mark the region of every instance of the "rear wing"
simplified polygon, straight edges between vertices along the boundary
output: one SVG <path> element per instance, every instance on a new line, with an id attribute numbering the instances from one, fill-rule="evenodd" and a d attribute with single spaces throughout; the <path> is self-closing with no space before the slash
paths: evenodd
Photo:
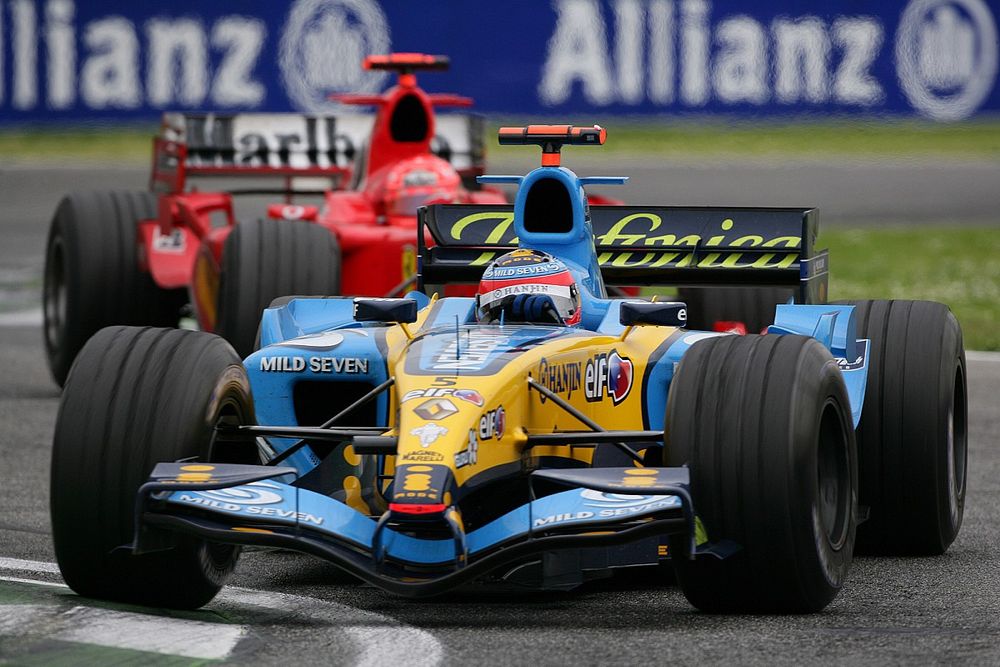
<path id="1" fill-rule="evenodd" d="M 374 114 L 345 112 L 341 114 L 249 113 L 240 115 L 164 113 L 160 136 L 155 137 L 150 188 L 157 192 L 182 192 L 188 177 L 223 176 L 248 176 L 323 177 L 332 179 L 336 188 L 348 184 L 356 160 L 363 152 L 374 123 Z M 436 134 L 430 146 L 433 152 L 451 163 L 462 176 L 470 179 L 483 173 L 485 161 L 484 120 L 480 115 L 466 113 L 443 113 L 435 117 Z"/>
<path id="2" fill-rule="evenodd" d="M 828 252 L 814 250 L 818 227 L 818 211 L 813 208 L 684 207 L 601 206 L 589 208 L 598 260 L 605 283 L 613 285 L 730 286 L 788 286 L 798 288 L 797 303 L 826 303 L 828 279 Z M 517 247 L 514 231 L 514 207 L 510 205 L 441 205 L 421 208 L 418 216 L 419 284 L 478 283 L 487 264 L 496 257 Z"/>

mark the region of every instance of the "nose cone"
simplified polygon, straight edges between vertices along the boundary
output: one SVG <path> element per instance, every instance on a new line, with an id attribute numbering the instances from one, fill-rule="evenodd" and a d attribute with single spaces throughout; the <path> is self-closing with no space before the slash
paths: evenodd
<path id="1" fill-rule="evenodd" d="M 396 513 L 416 515 L 435 514 L 443 512 L 452 502 L 453 493 L 451 491 L 454 481 L 451 469 L 445 465 L 427 464 L 406 464 L 397 467 L 390 502 L 390 509 Z"/>
<path id="2" fill-rule="evenodd" d="M 396 474 L 391 500 L 394 505 L 451 505 L 456 470 L 475 465 L 478 459 L 478 444 L 476 432 L 484 400 L 477 390 L 445 388 L 413 390 L 403 395 L 399 415 L 399 442 L 396 461 Z M 413 513 L 423 513 L 412 506 Z M 395 511 L 406 511 L 400 507 L 395 507 Z"/>

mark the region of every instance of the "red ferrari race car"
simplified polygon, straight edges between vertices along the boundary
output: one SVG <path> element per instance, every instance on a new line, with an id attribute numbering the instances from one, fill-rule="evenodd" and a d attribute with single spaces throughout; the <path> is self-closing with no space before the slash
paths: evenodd
<path id="1" fill-rule="evenodd" d="M 429 203 L 506 203 L 502 191 L 477 186 L 474 178 L 484 172 L 483 119 L 468 113 L 435 114 L 435 107 L 469 107 L 472 99 L 450 94 L 428 94 L 417 85 L 415 71 L 448 69 L 447 57 L 418 54 L 392 54 L 366 57 L 364 68 L 398 71 L 398 83 L 381 95 L 338 95 L 340 103 L 376 108 L 374 113 L 302 114 L 164 114 L 161 135 L 156 137 L 149 191 L 94 191 L 69 194 L 59 204 L 49 231 L 44 279 L 44 336 L 51 374 L 62 385 L 79 350 L 94 331 L 111 324 L 176 326 L 187 303 L 201 328 L 224 335 L 243 357 L 252 352 L 260 313 L 275 297 L 297 294 L 388 296 L 404 291 L 416 275 L 416 209 Z M 273 196 L 256 218 L 237 223 L 233 205 L 237 195 Z M 201 177 L 239 178 L 247 187 L 202 191 L 190 183 Z"/>

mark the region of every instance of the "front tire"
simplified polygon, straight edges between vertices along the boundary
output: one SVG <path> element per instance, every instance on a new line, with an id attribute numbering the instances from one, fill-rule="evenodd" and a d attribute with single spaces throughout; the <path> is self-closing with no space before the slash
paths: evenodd
<path id="1" fill-rule="evenodd" d="M 158 287 L 150 275 L 139 269 L 137 255 L 137 235 L 139 222 L 157 217 L 157 196 L 148 192 L 113 192 L 91 191 L 70 194 L 61 200 L 51 223 L 47 242 L 43 292 L 43 335 L 49 367 L 56 382 L 62 386 L 77 354 L 89 338 L 102 327 L 115 324 L 136 325 L 175 326 L 187 297 L 185 289 L 165 290 Z"/>
<path id="2" fill-rule="evenodd" d="M 687 599 L 698 609 L 710 612 L 800 613 L 820 611 L 833 599 L 845 582 L 852 558 L 857 496 L 857 456 L 846 387 L 831 353 L 812 338 L 790 335 L 717 336 L 694 344 L 684 355 L 670 389 L 667 405 L 665 441 L 668 466 L 689 466 L 693 504 L 710 542 L 736 544 L 740 550 L 721 561 L 707 554 L 688 560 L 683 539 L 670 542 L 678 581 Z"/>
<path id="3" fill-rule="evenodd" d="M 237 224 L 224 244 L 219 292 L 219 316 L 217 332 L 231 343 L 241 357 L 246 357 L 255 350 L 255 337 L 263 310 L 277 297 L 295 294 L 337 295 L 340 290 L 340 253 L 335 236 L 322 226 L 305 222 L 259 220 Z"/>
<path id="4" fill-rule="evenodd" d="M 198 608 L 213 598 L 234 569 L 239 549 L 184 536 L 178 537 L 175 548 L 136 556 L 124 548 L 133 541 L 136 492 L 157 463 L 190 458 L 203 461 L 230 460 L 246 463 L 254 442 L 226 443 L 226 451 L 217 451 L 212 438 L 218 422 L 255 423 L 248 376 L 235 352 L 223 339 L 209 334 L 171 329 L 111 327 L 99 331 L 82 349 L 65 385 L 56 425 L 52 455 L 50 505 L 56 558 L 66 583 L 80 595 L 137 604 L 175 608 Z"/>
<path id="5" fill-rule="evenodd" d="M 924 301 L 880 300 L 845 302 L 855 306 L 858 338 L 871 338 L 871 353 L 864 403 L 858 430 L 860 465 L 860 505 L 869 507 L 869 519 L 858 528 L 858 553 L 885 555 L 934 555 L 944 553 L 957 536 L 962 523 L 966 490 L 967 446 L 966 365 L 962 331 L 953 313 L 943 304 Z"/>

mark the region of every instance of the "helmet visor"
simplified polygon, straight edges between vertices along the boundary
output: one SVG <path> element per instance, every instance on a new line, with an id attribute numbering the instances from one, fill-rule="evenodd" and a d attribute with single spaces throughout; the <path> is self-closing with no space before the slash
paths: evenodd
<path id="1" fill-rule="evenodd" d="M 577 317 L 579 305 L 575 289 L 573 285 L 557 285 L 542 283 L 521 283 L 502 286 L 482 292 L 479 297 L 478 320 L 484 323 L 511 322 L 522 322 L 568 324 L 574 322 Z"/>

